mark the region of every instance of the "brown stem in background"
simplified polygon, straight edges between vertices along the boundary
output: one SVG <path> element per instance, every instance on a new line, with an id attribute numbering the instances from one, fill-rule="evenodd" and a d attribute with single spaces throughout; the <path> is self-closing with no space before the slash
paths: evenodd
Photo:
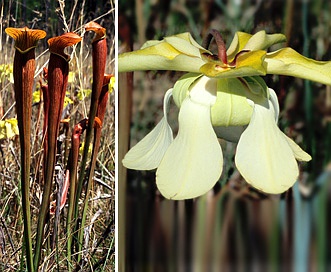
<path id="1" fill-rule="evenodd" d="M 116 79 L 118 83 L 118 107 L 118 135 L 122 135 L 118 139 L 118 150 L 117 157 L 119 163 L 123 159 L 129 148 L 132 104 L 133 82 L 133 72 L 128 73 L 119 73 Z M 117 244 L 118 262 L 118 271 L 126 271 L 126 261 L 127 259 L 126 254 L 127 250 L 126 246 L 126 223 L 125 223 L 127 208 L 126 202 L 127 192 L 127 170 L 121 163 L 117 166 L 118 176 L 118 186 L 117 190 L 118 208 L 118 219 L 117 223 L 118 233 L 118 241 L 121 242 Z M 119 52 L 128 52 L 133 50 L 133 41 L 132 34 L 133 32 L 130 26 L 129 19 L 122 14 L 119 14 L 118 19 L 118 35 L 121 40 L 121 45 L 119 48 Z"/>
<path id="2" fill-rule="evenodd" d="M 43 157 L 44 163 L 45 166 L 46 164 L 46 157 L 48 153 L 48 147 L 47 142 L 48 144 L 47 135 L 48 118 L 49 106 L 49 96 L 48 85 L 46 84 L 42 84 L 42 80 L 40 80 L 40 86 L 43 98 L 44 115 L 43 128 L 44 145 L 43 147 L 44 159 Z M 47 78 L 48 72 L 47 68 L 44 68 L 43 73 L 43 77 L 47 82 Z"/>

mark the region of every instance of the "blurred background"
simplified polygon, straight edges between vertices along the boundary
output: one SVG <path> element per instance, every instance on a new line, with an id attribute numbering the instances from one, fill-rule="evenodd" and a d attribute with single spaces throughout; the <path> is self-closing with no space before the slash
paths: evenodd
<path id="1" fill-rule="evenodd" d="M 163 95 L 182 74 L 180 73 L 151 71 L 119 74 L 119 196 L 119 254 L 121 271 L 318 271 L 327 271 L 331 270 L 330 237 L 329 231 L 330 219 L 329 210 L 331 198 L 331 91 L 329 86 L 285 76 L 265 76 L 266 84 L 275 90 L 278 96 L 281 110 L 279 127 L 314 158 L 311 162 L 300 165 L 300 177 L 294 187 L 282 195 L 264 195 L 251 188 L 241 177 L 234 165 L 235 144 L 221 142 L 225 159 L 222 177 L 214 189 L 204 196 L 192 200 L 180 201 L 169 201 L 160 196 L 155 185 L 155 171 L 139 171 L 127 170 L 121 167 L 121 160 L 127 149 L 135 144 L 151 131 L 162 116 Z M 264 29 L 268 33 L 284 33 L 287 37 L 286 44 L 305 56 L 319 60 L 331 60 L 331 4 L 328 0 L 307 1 L 283 1 L 211 0 L 129 1 L 119 0 L 119 37 L 120 53 L 139 48 L 145 41 L 188 31 L 200 44 L 210 29 L 214 28 L 220 31 L 228 46 L 237 30 L 252 33 Z M 171 124 L 176 132 L 177 111 L 174 105 L 170 114 Z"/>

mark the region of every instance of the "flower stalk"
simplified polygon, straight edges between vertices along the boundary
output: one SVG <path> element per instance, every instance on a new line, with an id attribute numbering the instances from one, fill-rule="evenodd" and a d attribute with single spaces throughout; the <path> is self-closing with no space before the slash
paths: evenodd
<path id="1" fill-rule="evenodd" d="M 32 246 L 30 203 L 29 197 L 30 171 L 30 135 L 31 125 L 32 103 L 32 90 L 34 82 L 35 64 L 35 50 L 38 40 L 42 39 L 46 36 L 46 32 L 39 30 L 32 30 L 26 27 L 24 28 L 6 28 L 5 32 L 15 40 L 15 52 L 13 73 L 14 75 L 14 86 L 19 133 L 21 152 L 21 179 L 22 201 L 24 228 L 24 240 L 26 252 L 27 271 L 34 271 L 33 263 Z"/>

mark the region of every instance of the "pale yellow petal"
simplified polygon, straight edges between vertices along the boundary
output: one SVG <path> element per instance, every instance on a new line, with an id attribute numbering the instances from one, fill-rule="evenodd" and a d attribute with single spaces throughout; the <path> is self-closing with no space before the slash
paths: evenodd
<path id="1" fill-rule="evenodd" d="M 155 128 L 141 140 L 138 144 L 131 148 L 122 161 L 124 166 L 127 168 L 138 170 L 151 170 L 157 168 L 162 158 L 172 141 L 172 133 L 171 129 L 165 119 L 166 118 L 162 118 Z"/>
<path id="2" fill-rule="evenodd" d="M 128 168 L 138 170 L 150 170 L 154 169 L 158 167 L 167 149 L 173 140 L 173 136 L 171 128 L 167 121 L 166 115 L 168 111 L 169 100 L 171 96 L 172 89 L 169 89 L 165 96 L 164 107 L 164 116 L 154 129 L 148 134 L 139 142 L 135 146 L 131 148 L 122 161 L 123 165 Z"/>
<path id="3" fill-rule="evenodd" d="M 266 193 L 277 194 L 284 192 L 290 188 L 295 182 L 299 174 L 297 162 L 290 146 L 284 135 L 277 126 L 274 117 L 274 113 L 271 102 L 269 102 L 269 109 L 256 103 L 255 105 L 251 121 L 247 128 L 243 133 L 238 143 L 235 161 L 237 167 L 239 171 L 248 183 L 254 187 Z"/>
<path id="4" fill-rule="evenodd" d="M 312 159 L 310 155 L 304 151 L 290 138 L 284 134 L 285 137 L 292 150 L 295 157 L 298 161 L 303 161 L 307 162 L 311 160 Z"/>
<path id="5" fill-rule="evenodd" d="M 177 136 L 169 147 L 158 168 L 156 174 L 156 178 L 157 186 L 163 196 L 167 198 L 176 200 L 193 198 L 204 194 L 214 187 L 221 175 L 223 162 L 222 151 L 210 121 L 210 106 L 192 101 L 191 98 L 186 98 L 182 104 L 179 115 L 179 131 Z"/>
<path id="6" fill-rule="evenodd" d="M 278 122 L 279 115 L 280 111 L 278 100 L 278 97 L 274 90 L 270 88 L 268 88 L 269 92 L 269 99 L 273 106 L 272 108 L 274 111 L 274 115 L 276 123 Z"/>

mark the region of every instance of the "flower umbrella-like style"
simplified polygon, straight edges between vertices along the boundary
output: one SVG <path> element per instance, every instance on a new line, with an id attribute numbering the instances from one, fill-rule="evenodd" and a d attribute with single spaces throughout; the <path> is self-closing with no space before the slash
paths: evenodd
<path id="1" fill-rule="evenodd" d="M 142 70 L 172 70 L 189 72 L 177 81 L 173 88 L 165 94 L 164 117 L 152 131 L 126 154 L 122 163 L 128 168 L 140 170 L 149 170 L 157 168 L 156 175 L 157 186 L 163 196 L 170 199 L 187 199 L 199 196 L 210 190 L 220 178 L 223 164 L 222 151 L 217 138 L 238 142 L 235 160 L 238 170 L 248 183 L 265 193 L 278 194 L 288 190 L 297 180 L 299 173 L 297 161 L 308 161 L 312 158 L 277 127 L 279 108 L 276 93 L 267 86 L 261 76 L 268 74 L 274 74 L 294 76 L 319 82 L 325 84 L 331 84 L 331 62 L 320 62 L 305 57 L 290 48 L 284 48 L 269 53 L 266 48 L 285 41 L 285 36 L 281 34 L 267 35 L 264 30 L 252 35 L 238 31 L 227 51 L 220 33 L 212 29 L 203 48 L 187 33 L 167 37 L 160 41 L 149 41 L 139 50 L 119 55 L 119 72 Z M 171 129 L 168 124 L 166 116 L 171 95 L 179 109 L 179 131 L 174 140 Z M 219 49 L 217 55 L 212 54 L 208 49 L 213 36 Z"/>

